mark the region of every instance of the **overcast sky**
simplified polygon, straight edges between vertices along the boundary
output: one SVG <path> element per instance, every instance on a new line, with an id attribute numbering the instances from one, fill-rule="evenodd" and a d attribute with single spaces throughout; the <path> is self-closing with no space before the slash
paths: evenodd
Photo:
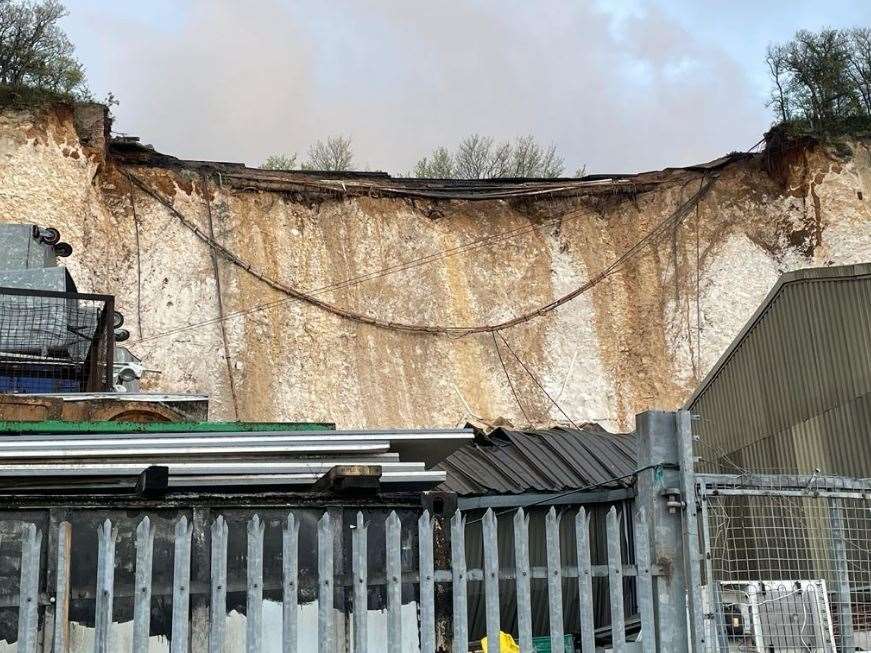
<path id="1" fill-rule="evenodd" d="M 663 0 L 420 2 L 405 0 L 187 0 L 66 0 L 71 15 L 64 21 L 98 99 L 111 90 L 119 100 L 115 131 L 137 135 L 162 151 L 185 158 L 259 163 L 273 152 L 305 152 L 311 141 L 339 132 L 353 137 L 356 167 L 401 173 L 438 144 L 453 145 L 466 134 L 477 131 L 503 139 L 532 134 L 542 142 L 555 144 L 566 160 L 567 173 L 586 163 L 588 173 L 626 172 L 701 162 L 754 144 L 770 124 L 765 46 L 788 39 L 796 30 L 871 24 L 871 3 L 867 0 L 731 0 L 727 1 Z"/>

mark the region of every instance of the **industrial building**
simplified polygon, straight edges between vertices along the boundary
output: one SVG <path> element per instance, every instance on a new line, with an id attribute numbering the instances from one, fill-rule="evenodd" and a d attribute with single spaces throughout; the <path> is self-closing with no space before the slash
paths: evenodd
<path id="1" fill-rule="evenodd" d="M 783 274 L 770 292 L 685 405 L 697 418 L 694 427 L 703 464 L 731 473 L 741 470 L 832 473 L 871 478 L 871 312 L 871 263 L 799 270 Z"/>

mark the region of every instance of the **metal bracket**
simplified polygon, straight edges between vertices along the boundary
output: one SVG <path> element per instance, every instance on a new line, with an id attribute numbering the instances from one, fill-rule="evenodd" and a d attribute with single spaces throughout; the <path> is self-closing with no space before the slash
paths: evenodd
<path id="1" fill-rule="evenodd" d="M 680 489 L 672 487 L 673 488 L 663 488 L 660 493 L 661 496 L 665 498 L 667 507 L 668 507 L 670 513 L 675 513 L 677 509 L 682 509 L 686 507 L 686 503 L 682 498 L 682 493 Z"/>

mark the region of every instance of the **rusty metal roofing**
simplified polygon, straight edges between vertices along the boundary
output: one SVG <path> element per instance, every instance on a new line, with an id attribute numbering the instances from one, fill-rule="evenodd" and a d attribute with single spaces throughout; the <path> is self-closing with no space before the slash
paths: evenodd
<path id="1" fill-rule="evenodd" d="M 633 473 L 637 463 L 637 440 L 634 434 L 612 434 L 593 423 L 578 429 L 560 427 L 522 431 L 498 428 L 487 434 L 478 434 L 474 442 L 458 449 L 435 468 L 447 471 L 447 480 L 438 488 L 465 496 L 491 494 L 515 494 L 527 492 L 556 492 L 602 484 L 601 487 L 626 487 L 629 483 L 628 479 L 612 480 Z"/>

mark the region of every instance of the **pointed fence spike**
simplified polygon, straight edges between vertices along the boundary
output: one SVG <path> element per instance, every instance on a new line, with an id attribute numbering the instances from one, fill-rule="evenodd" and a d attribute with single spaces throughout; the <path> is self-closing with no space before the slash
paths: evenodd
<path id="1" fill-rule="evenodd" d="M 434 594 L 435 590 L 434 571 L 433 528 L 429 510 L 424 510 L 418 521 L 419 563 L 420 613 L 420 641 L 421 653 L 435 653 L 435 615 Z"/>
<path id="2" fill-rule="evenodd" d="M 98 550 L 96 596 L 95 607 L 95 642 L 94 649 L 95 653 L 107 653 L 111 652 L 110 639 L 110 628 L 112 623 L 114 587 L 114 563 L 117 532 L 110 520 L 106 519 L 98 528 Z"/>
<path id="3" fill-rule="evenodd" d="M 182 516 L 176 523 L 174 534 L 174 556 L 173 579 L 172 620 L 170 649 L 171 653 L 187 653 L 189 646 L 189 632 L 190 612 L 189 608 L 190 588 L 190 562 L 192 526 L 188 521 L 186 516 Z"/>
<path id="4" fill-rule="evenodd" d="M 497 535 L 497 520 L 492 508 L 488 508 L 484 515 L 482 522 L 482 530 L 484 553 L 485 616 L 488 651 L 500 652 L 501 648 L 499 639 L 500 625 L 499 567 Z"/>
<path id="5" fill-rule="evenodd" d="M 318 609 L 319 653 L 333 653 L 334 645 L 333 617 L 334 577 L 333 542 L 333 531 L 329 513 L 325 512 L 318 524 L 318 576 L 319 580 Z"/>
<path id="6" fill-rule="evenodd" d="M 616 508 L 612 506 L 607 515 L 606 521 L 607 527 L 607 545 L 609 565 L 609 587 L 611 614 L 612 645 L 614 653 L 623 653 L 625 649 L 625 624 L 623 594 L 623 582 L 621 544 L 621 537 Z"/>
<path id="7" fill-rule="evenodd" d="M 575 518 L 576 543 L 578 566 L 579 618 L 582 653 L 595 653 L 595 643 L 594 610 L 592 584 L 592 571 L 589 532 L 589 520 L 585 509 L 581 506 Z"/>
<path id="8" fill-rule="evenodd" d="M 467 567 L 465 555 L 465 532 L 466 520 L 461 511 L 457 510 L 451 520 L 451 555 L 452 563 L 451 567 L 452 579 L 453 609 L 453 653 L 467 653 L 469 649 L 468 642 L 467 584 Z"/>
<path id="9" fill-rule="evenodd" d="M 559 540 L 559 518 L 553 505 L 548 512 L 545 519 L 547 571 L 550 637 L 552 650 L 559 651 L 564 647 L 564 630 L 562 608 L 562 592 L 561 559 Z"/>
<path id="10" fill-rule="evenodd" d="M 528 525 L 530 520 L 522 508 L 518 508 L 513 519 L 514 529 L 515 575 L 519 645 L 522 651 L 533 651 L 531 607 L 531 586 Z"/>
<path id="11" fill-rule="evenodd" d="M 296 653 L 298 648 L 298 639 L 297 635 L 298 619 L 298 540 L 299 524 L 293 513 L 288 513 L 286 524 L 282 532 L 283 560 L 283 629 L 282 633 L 283 653 Z"/>
<path id="12" fill-rule="evenodd" d="M 210 563 L 211 577 L 210 581 L 211 585 L 209 635 L 209 653 L 223 653 L 226 634 L 227 551 L 228 526 L 223 516 L 218 515 L 211 527 L 211 558 Z"/>
<path id="13" fill-rule="evenodd" d="M 134 588 L 133 653 L 147 653 L 149 645 L 151 610 L 152 577 L 153 557 L 154 527 L 149 517 L 145 516 L 137 527 L 135 538 L 136 559 Z"/>
<path id="14" fill-rule="evenodd" d="M 248 653 L 259 653 L 262 649 L 262 635 L 263 629 L 262 616 L 263 594 L 263 543 L 265 526 L 256 512 L 247 524 L 247 593 L 246 646 Z"/>
<path id="15" fill-rule="evenodd" d="M 642 653 L 654 653 L 655 649 L 654 611 L 652 581 L 650 562 L 649 533 L 646 515 L 646 509 L 640 505 L 636 510 L 634 520 L 635 560 L 637 570 L 636 585 L 638 609 L 641 622 L 641 645 Z"/>
<path id="16" fill-rule="evenodd" d="M 58 526 L 58 539 L 56 559 L 56 583 L 55 592 L 56 598 L 54 628 L 54 650 L 60 653 L 67 653 L 69 642 L 69 613 L 71 546 L 71 523 L 63 520 Z"/>
<path id="17" fill-rule="evenodd" d="M 400 521 L 395 511 L 391 511 L 386 520 L 385 534 L 386 538 L 386 563 L 388 607 L 387 624 L 388 636 L 387 649 L 389 653 L 402 653 L 401 594 L 402 575 L 401 560 L 401 526 Z"/>
<path id="18" fill-rule="evenodd" d="M 366 653 L 368 647 L 368 538 L 368 530 L 362 512 L 358 511 L 356 517 L 356 523 L 352 532 L 353 602 L 354 652 Z"/>

